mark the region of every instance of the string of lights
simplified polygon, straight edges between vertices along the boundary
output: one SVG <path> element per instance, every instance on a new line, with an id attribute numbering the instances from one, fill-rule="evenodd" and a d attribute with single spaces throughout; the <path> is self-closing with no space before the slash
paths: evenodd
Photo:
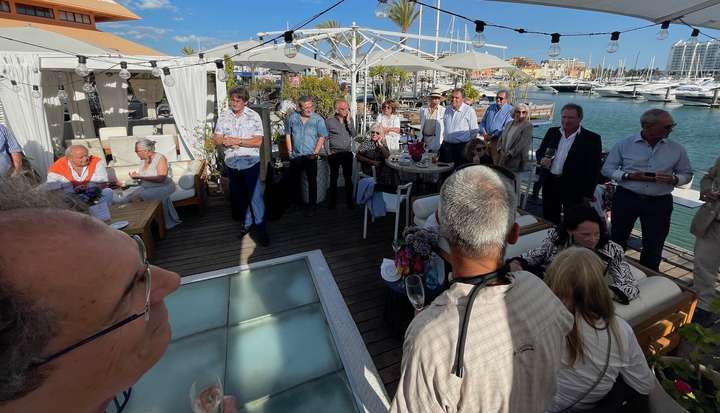
<path id="1" fill-rule="evenodd" d="M 719 40 L 682 21 L 682 17 L 657 23 L 652 23 L 622 30 L 618 30 L 598 32 L 566 33 L 537 31 L 518 27 L 514 27 L 471 18 L 467 16 L 429 4 L 420 0 L 408 0 L 411 2 L 475 24 L 475 33 L 472 39 L 472 44 L 475 49 L 481 49 L 486 43 L 484 28 L 489 27 L 516 32 L 522 34 L 540 35 L 550 37 L 551 44 L 548 53 L 548 57 L 558 57 L 560 53 L 560 37 L 582 37 L 611 36 L 606 51 L 614 54 L 619 48 L 620 35 L 653 27 L 660 26 L 660 29 L 656 35 L 657 40 L 666 40 L 669 35 L 669 27 L 672 22 L 679 22 L 693 29 L 687 43 L 697 45 L 699 33 L 714 40 Z M 375 15 L 379 18 L 387 18 L 390 12 L 390 0 L 377 0 Z"/>

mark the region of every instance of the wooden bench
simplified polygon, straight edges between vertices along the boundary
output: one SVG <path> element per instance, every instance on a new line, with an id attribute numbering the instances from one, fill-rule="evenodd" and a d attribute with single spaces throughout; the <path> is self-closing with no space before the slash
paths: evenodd
<path id="1" fill-rule="evenodd" d="M 148 258 L 153 256 L 155 248 L 155 241 L 153 233 L 153 226 L 157 227 L 157 233 L 160 239 L 165 238 L 165 224 L 161 202 L 153 199 L 148 201 L 136 202 L 118 205 L 112 205 L 110 209 L 112 222 L 127 221 L 128 225 L 120 230 L 130 235 L 139 235 L 145 244 L 147 250 Z"/>

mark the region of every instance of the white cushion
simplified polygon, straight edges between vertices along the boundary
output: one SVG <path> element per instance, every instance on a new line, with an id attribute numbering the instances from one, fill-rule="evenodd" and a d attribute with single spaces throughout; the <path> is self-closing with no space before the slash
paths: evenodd
<path id="1" fill-rule="evenodd" d="M 506 250 L 505 259 L 518 256 L 531 249 L 541 246 L 543 242 L 547 237 L 549 233 L 552 229 L 548 228 L 520 236 L 516 243 L 507 246 Z"/>
<path id="2" fill-rule="evenodd" d="M 101 140 L 105 140 L 111 137 L 120 137 L 129 135 L 126 127 L 104 127 L 99 129 L 99 136 Z"/>
<path id="3" fill-rule="evenodd" d="M 638 282 L 648 277 L 647 276 L 642 270 L 641 270 L 631 264 L 628 264 L 630 268 L 633 278 Z"/>
<path id="4" fill-rule="evenodd" d="M 113 137 L 109 142 L 113 160 L 113 165 L 121 166 L 134 165 L 139 165 L 140 160 L 135 152 L 135 143 L 137 142 L 137 138 L 130 136 L 123 137 Z"/>
<path id="5" fill-rule="evenodd" d="M 133 126 L 132 129 L 132 135 L 134 136 L 141 137 L 145 137 L 150 135 L 154 135 L 156 130 L 154 125 L 139 125 L 137 126 Z"/>
<path id="6" fill-rule="evenodd" d="M 682 294 L 682 291 L 678 285 L 666 277 L 660 276 L 647 277 L 639 281 L 639 285 L 640 295 L 627 305 L 615 303 L 616 314 L 632 325 L 636 325 L 644 321 L 664 308 L 670 300 Z"/>
<path id="7" fill-rule="evenodd" d="M 173 176 L 173 179 L 177 184 L 179 187 L 185 190 L 190 190 L 194 188 L 195 180 L 195 179 L 194 175 L 182 175 L 176 179 Z"/>
<path id="8" fill-rule="evenodd" d="M 176 186 L 176 191 L 171 194 L 170 199 L 173 203 L 174 202 L 191 198 L 195 196 L 195 192 L 194 188 L 192 189 L 184 189 L 178 186 Z"/>
<path id="9" fill-rule="evenodd" d="M 532 225 L 537 223 L 538 222 L 537 218 L 532 215 L 528 214 L 524 215 L 517 215 L 515 222 L 516 223 L 521 227 Z"/>
<path id="10" fill-rule="evenodd" d="M 398 195 L 384 192 L 382 192 L 383 200 L 385 203 L 386 210 L 389 212 L 393 212 L 397 213 L 403 201 L 407 197 L 404 195 L 398 197 Z"/>
<path id="11" fill-rule="evenodd" d="M 437 210 L 439 203 L 440 198 L 439 195 L 435 195 L 416 199 L 413 203 L 412 207 L 414 216 L 416 219 L 420 219 L 423 223 L 429 216 Z"/>

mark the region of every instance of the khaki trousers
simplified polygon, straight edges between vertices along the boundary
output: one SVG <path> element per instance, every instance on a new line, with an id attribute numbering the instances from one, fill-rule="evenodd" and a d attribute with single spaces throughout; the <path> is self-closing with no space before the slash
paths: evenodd
<path id="1" fill-rule="evenodd" d="M 720 297 L 720 221 L 715 221 L 709 227 L 704 237 L 696 239 L 694 251 L 694 286 L 699 296 L 699 307 L 709 312 L 711 302 L 718 297 Z"/>

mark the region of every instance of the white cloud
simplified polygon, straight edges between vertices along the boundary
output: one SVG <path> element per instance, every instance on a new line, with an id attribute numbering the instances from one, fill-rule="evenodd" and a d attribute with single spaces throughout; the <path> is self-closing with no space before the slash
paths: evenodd
<path id="1" fill-rule="evenodd" d="M 183 18 L 185 17 L 180 16 L 176 16 L 171 19 L 174 21 L 178 21 L 178 22 L 186 20 Z"/>
<path id="2" fill-rule="evenodd" d="M 174 10 L 177 8 L 171 4 L 169 0 L 137 0 L 136 3 L 138 8 L 143 9 L 169 9 Z"/>
<path id="3" fill-rule="evenodd" d="M 112 22 L 105 24 L 101 27 L 107 29 L 113 33 L 122 36 L 132 38 L 138 40 L 149 39 L 158 40 L 164 37 L 170 33 L 173 29 L 155 27 Z"/>
<path id="4" fill-rule="evenodd" d="M 192 46 L 192 47 L 201 49 L 205 49 L 213 47 L 223 43 L 223 41 L 217 38 L 209 36 L 201 36 L 192 34 L 190 35 L 177 35 L 173 37 L 176 42 Z"/>

